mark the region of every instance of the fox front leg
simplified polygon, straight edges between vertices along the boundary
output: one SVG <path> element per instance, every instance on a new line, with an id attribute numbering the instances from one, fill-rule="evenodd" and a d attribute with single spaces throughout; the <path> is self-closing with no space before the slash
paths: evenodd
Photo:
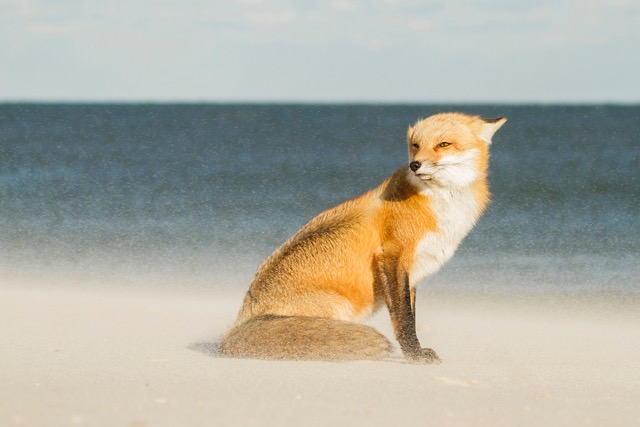
<path id="1" fill-rule="evenodd" d="M 416 334 L 415 315 L 415 290 L 410 288 L 408 273 L 391 258 L 379 260 L 378 264 L 380 279 L 389 311 L 396 338 L 405 357 L 410 360 L 425 363 L 439 363 L 440 360 L 435 351 L 429 348 L 422 348 Z"/>
<path id="2" fill-rule="evenodd" d="M 429 348 L 419 348 L 420 352 L 417 358 L 413 359 L 426 363 L 441 363 L 441 360 L 433 349 Z M 412 318 L 412 329 L 417 336 L 415 323 L 416 313 L 415 309 L 416 287 L 410 287 L 409 285 L 408 274 L 407 276 L 406 285 L 410 290 L 410 299 Z"/>

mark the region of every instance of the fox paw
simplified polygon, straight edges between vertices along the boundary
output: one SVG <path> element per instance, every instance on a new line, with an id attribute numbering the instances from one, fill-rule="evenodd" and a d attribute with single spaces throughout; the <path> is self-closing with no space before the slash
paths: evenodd
<path id="1" fill-rule="evenodd" d="M 441 360 L 433 349 L 427 348 L 422 348 L 417 351 L 409 355 L 408 357 L 413 363 L 430 364 L 437 364 L 441 363 Z"/>

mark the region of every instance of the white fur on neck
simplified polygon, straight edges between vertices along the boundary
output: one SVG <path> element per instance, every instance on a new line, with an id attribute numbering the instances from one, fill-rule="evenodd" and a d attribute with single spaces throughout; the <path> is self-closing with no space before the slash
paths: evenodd
<path id="1" fill-rule="evenodd" d="M 479 208 L 471 188 L 469 186 L 448 188 L 435 185 L 431 186 L 423 184 L 421 193 L 429 198 L 429 206 L 436 219 L 437 230 L 426 234 L 418 243 L 414 256 L 414 261 L 409 275 L 411 287 L 415 287 L 418 282 L 434 273 L 447 261 L 452 257 L 459 244 L 472 228 L 478 218 Z"/>

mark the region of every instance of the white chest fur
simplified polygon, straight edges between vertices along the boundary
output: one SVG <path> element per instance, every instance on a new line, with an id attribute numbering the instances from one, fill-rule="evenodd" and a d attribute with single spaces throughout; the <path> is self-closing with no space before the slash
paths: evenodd
<path id="1" fill-rule="evenodd" d="M 478 215 L 478 206 L 470 188 L 458 188 L 453 190 L 440 187 L 424 189 L 423 194 L 429 198 L 430 205 L 437 222 L 437 231 L 427 233 L 419 242 L 416 248 L 413 265 L 409 274 L 410 284 L 413 288 L 421 280 L 434 273 L 448 260 L 452 257 L 456 249 L 462 240 L 468 233 L 476 222 Z"/>

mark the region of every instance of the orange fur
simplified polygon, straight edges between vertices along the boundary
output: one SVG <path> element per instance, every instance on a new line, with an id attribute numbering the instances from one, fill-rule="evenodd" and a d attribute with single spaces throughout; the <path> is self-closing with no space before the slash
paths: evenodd
<path id="1" fill-rule="evenodd" d="M 285 358 L 305 354 L 301 341 L 309 341 L 293 325 L 322 332 L 322 322 L 301 319 L 332 319 L 339 321 L 357 322 L 385 304 L 389 309 L 397 338 L 406 356 L 416 360 L 434 362 L 439 359 L 431 349 L 420 349 L 415 332 L 415 280 L 409 278 L 409 273 L 417 276 L 432 274 L 449 257 L 483 211 L 490 198 L 487 182 L 488 148 L 493 133 L 504 123 L 504 119 L 486 120 L 457 113 L 449 113 L 429 117 L 410 127 L 407 134 L 410 168 L 401 168 L 376 188 L 319 214 L 265 260 L 257 272 L 243 303 L 235 326 L 223 338 L 220 349 L 227 355 L 274 358 Z M 340 323 L 332 324 L 330 340 L 335 338 L 335 358 L 342 359 L 356 357 L 353 348 L 346 350 L 342 344 L 352 332 L 340 334 Z M 388 344 L 383 337 L 362 332 L 375 351 L 388 351 Z M 247 350 L 247 342 L 260 342 L 260 348 Z M 242 325 L 257 318 L 250 328 Z"/>

